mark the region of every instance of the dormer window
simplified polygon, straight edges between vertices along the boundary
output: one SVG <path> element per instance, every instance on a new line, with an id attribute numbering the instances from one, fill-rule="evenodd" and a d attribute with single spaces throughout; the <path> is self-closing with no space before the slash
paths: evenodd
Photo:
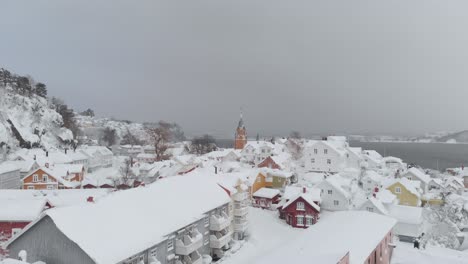
<path id="1" fill-rule="evenodd" d="M 324 149 L 324 154 L 328 154 L 328 149 Z"/>

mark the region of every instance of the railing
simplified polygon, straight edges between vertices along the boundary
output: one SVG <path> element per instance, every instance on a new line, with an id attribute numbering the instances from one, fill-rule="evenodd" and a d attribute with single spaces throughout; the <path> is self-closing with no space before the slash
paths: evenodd
<path id="1" fill-rule="evenodd" d="M 234 215 L 238 216 L 242 216 L 247 214 L 248 212 L 248 208 L 247 206 L 243 206 L 240 208 L 234 208 Z"/>
<path id="2" fill-rule="evenodd" d="M 229 243 L 232 239 L 232 232 L 230 231 L 224 235 L 219 235 L 221 234 L 215 235 L 210 235 L 210 247 L 212 248 L 216 248 L 218 249 L 223 247 Z"/>
<path id="3" fill-rule="evenodd" d="M 203 246 L 203 236 L 197 231 L 195 235 L 194 236 L 184 235 L 183 240 L 179 239 L 176 240 L 176 244 L 175 253 L 179 255 L 188 255 Z"/>
<path id="4" fill-rule="evenodd" d="M 223 212 L 223 215 L 214 215 L 210 217 L 210 230 L 215 231 L 220 231 L 224 229 L 225 229 L 231 225 L 231 218 L 225 214 Z"/>
<path id="5" fill-rule="evenodd" d="M 241 232 L 246 230 L 248 226 L 248 225 L 247 221 L 241 221 L 243 222 L 235 223 L 234 224 L 234 231 Z"/>

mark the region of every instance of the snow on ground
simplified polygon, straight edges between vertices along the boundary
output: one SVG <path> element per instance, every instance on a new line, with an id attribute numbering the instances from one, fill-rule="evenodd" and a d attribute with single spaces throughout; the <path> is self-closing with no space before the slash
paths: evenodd
<path id="1" fill-rule="evenodd" d="M 293 240 L 305 230 L 301 229 L 295 229 L 285 224 L 283 220 L 279 219 L 276 211 L 270 211 L 251 207 L 249 213 L 249 234 L 247 240 L 237 252 L 230 255 L 220 261 L 220 263 L 227 264 L 250 263 L 254 263 L 270 252 L 273 251 L 280 250 L 284 245 Z"/>
<path id="2" fill-rule="evenodd" d="M 468 253 L 460 251 L 449 249 L 437 247 L 429 247 L 425 249 L 414 249 L 412 244 L 399 242 L 393 252 L 391 263 L 394 264 L 415 264 L 419 263 L 423 264 L 468 264 Z"/>

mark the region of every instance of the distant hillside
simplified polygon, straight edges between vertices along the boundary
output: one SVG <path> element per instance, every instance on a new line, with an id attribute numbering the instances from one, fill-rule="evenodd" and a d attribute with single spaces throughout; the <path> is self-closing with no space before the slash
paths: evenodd
<path id="1" fill-rule="evenodd" d="M 43 147 L 47 148 L 61 145 L 68 144 L 74 139 L 71 131 L 64 127 L 64 123 L 62 117 L 48 100 L 46 96 L 47 92 L 45 84 L 33 82 L 32 78 L 13 74 L 4 69 L 0 69 L 0 147 L 7 146 L 11 148 L 22 147 L 28 148 L 33 147 Z"/>
<path id="2" fill-rule="evenodd" d="M 468 130 L 464 130 L 464 131 L 448 134 L 448 135 L 437 138 L 437 142 L 454 143 L 468 143 Z"/>

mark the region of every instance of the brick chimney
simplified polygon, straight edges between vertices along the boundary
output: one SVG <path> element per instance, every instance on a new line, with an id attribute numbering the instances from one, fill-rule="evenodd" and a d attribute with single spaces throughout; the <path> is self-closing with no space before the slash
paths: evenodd
<path id="1" fill-rule="evenodd" d="M 48 157 L 48 153 L 49 154 L 47 150 L 46 152 L 46 157 Z"/>
<path id="2" fill-rule="evenodd" d="M 94 197 L 93 196 L 89 196 L 87 199 L 87 202 L 92 203 L 94 203 Z"/>
<path id="3" fill-rule="evenodd" d="M 45 163 L 45 167 L 48 168 L 49 168 L 49 163 Z"/>
<path id="4" fill-rule="evenodd" d="M 304 193 L 308 192 L 306 191 L 306 187 L 303 187 L 303 193 Z"/>

